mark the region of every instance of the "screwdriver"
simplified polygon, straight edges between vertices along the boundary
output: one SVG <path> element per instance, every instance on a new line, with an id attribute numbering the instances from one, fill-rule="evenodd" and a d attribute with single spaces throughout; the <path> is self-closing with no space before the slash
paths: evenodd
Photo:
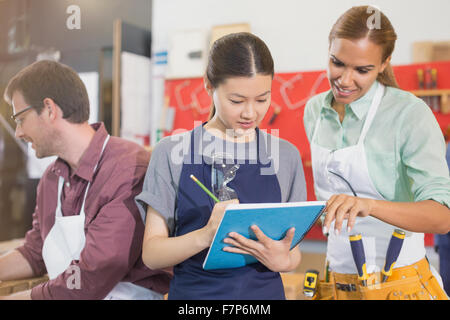
<path id="1" fill-rule="evenodd" d="M 390 240 L 387 251 L 385 265 L 382 271 L 383 277 L 382 282 L 386 282 L 389 276 L 391 276 L 393 268 L 396 262 L 402 247 L 405 236 L 405 232 L 399 229 L 395 229 Z"/>
<path id="2" fill-rule="evenodd" d="M 420 90 L 421 90 L 425 89 L 424 74 L 424 70 L 422 69 L 418 69 L 417 72 L 418 82 L 418 86 Z M 420 98 L 428 105 L 429 105 L 428 98 L 427 96 L 424 96 Z"/>
<path id="3" fill-rule="evenodd" d="M 366 268 L 366 261 L 363 243 L 362 240 L 362 235 L 360 234 L 350 235 L 349 238 L 352 252 L 355 263 L 357 268 L 358 274 L 358 278 L 362 283 L 363 286 L 367 286 L 367 282 L 368 276 Z"/>
<path id="4" fill-rule="evenodd" d="M 431 80 L 432 78 L 431 87 L 433 89 L 437 89 L 437 69 L 433 68 L 431 71 Z M 435 95 L 434 95 L 431 97 L 432 101 L 432 107 L 433 111 L 440 111 L 439 100 L 439 96 Z"/>
<path id="5" fill-rule="evenodd" d="M 268 123 L 271 124 L 273 123 L 281 111 L 281 108 L 279 107 L 275 107 L 274 112 Z"/>

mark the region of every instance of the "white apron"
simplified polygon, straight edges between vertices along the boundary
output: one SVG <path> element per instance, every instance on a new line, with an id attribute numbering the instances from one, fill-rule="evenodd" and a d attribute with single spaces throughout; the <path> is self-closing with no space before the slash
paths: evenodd
<path id="1" fill-rule="evenodd" d="M 317 120 L 311 142 L 311 152 L 313 173 L 317 200 L 326 201 L 334 194 L 344 194 L 353 195 L 349 186 L 340 178 L 334 174 L 338 174 L 346 179 L 355 191 L 358 197 L 385 200 L 381 194 L 377 191 L 369 175 L 364 144 L 365 137 L 372 123 L 384 93 L 384 88 L 383 84 L 379 84 L 367 115 L 359 140 L 356 145 L 336 150 L 330 150 L 320 146 L 314 142 L 320 125 L 321 115 Z M 395 227 L 372 217 L 356 217 L 356 222 L 350 234 L 362 233 L 368 273 L 380 271 L 384 265 L 388 244 Z M 339 235 L 334 234 L 334 222 L 331 224 L 327 247 L 327 258 L 331 271 L 339 273 L 356 274 L 357 270 L 353 259 L 347 231 L 347 220 L 345 220 Z M 425 258 L 424 233 L 418 233 L 406 232 L 406 236 L 395 267 L 407 266 Z"/>
<path id="2" fill-rule="evenodd" d="M 60 176 L 58 183 L 58 191 L 57 206 L 55 214 L 55 223 L 44 241 L 42 252 L 43 259 L 50 279 L 55 279 L 68 268 L 73 260 L 79 260 L 86 241 L 84 228 L 85 222 L 85 213 L 84 208 L 87 194 L 91 183 L 89 182 L 85 192 L 81 209 L 79 215 L 67 216 L 62 216 L 61 205 L 61 201 L 62 189 L 64 185 L 64 178 Z M 129 282 L 119 282 L 107 296 L 105 299 L 162 299 L 162 295 L 151 290 L 133 284 Z M 103 145 L 102 154 L 110 137 L 108 135 Z M 94 169 L 96 172 L 97 164 Z"/>

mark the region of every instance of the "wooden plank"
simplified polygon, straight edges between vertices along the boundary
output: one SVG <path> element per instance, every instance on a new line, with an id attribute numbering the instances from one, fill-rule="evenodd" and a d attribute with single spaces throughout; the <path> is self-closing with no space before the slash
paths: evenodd
<path id="1" fill-rule="evenodd" d="M 18 280 L 10 281 L 0 281 L 0 296 L 4 296 L 23 291 L 31 289 L 36 286 L 44 282 L 48 281 L 48 277 L 46 276 L 42 276 L 44 277 L 39 277 L 27 279 Z"/>
<path id="2" fill-rule="evenodd" d="M 0 255 L 5 253 L 18 247 L 22 245 L 24 241 L 24 239 L 15 239 L 8 241 L 0 242 Z"/>
<path id="3" fill-rule="evenodd" d="M 121 100 L 120 90 L 121 78 L 121 62 L 122 40 L 122 22 L 119 18 L 114 21 L 113 32 L 113 70 L 112 107 L 112 135 L 120 137 L 120 122 L 121 114 L 120 110 Z"/>
<path id="4" fill-rule="evenodd" d="M 450 93 L 450 89 L 424 89 L 422 90 L 415 90 L 409 91 L 412 93 L 417 96 L 434 96 L 449 95 Z"/>

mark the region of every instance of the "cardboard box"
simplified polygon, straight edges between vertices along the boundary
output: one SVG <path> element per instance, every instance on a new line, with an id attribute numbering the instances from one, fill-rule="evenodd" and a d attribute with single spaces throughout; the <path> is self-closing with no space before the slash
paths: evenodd
<path id="1" fill-rule="evenodd" d="M 300 273 L 305 273 L 307 270 L 312 269 L 319 271 L 320 275 L 323 276 L 323 272 L 325 268 L 325 263 L 326 255 L 327 254 L 323 253 L 302 252 L 302 257 L 301 261 L 299 265 L 296 269 L 295 272 Z"/>
<path id="2" fill-rule="evenodd" d="M 445 61 L 450 60 L 450 41 L 436 42 L 426 41 L 421 42 L 417 42 L 413 43 L 413 51 L 412 53 L 413 63 L 420 63 L 438 61 Z"/>
<path id="3" fill-rule="evenodd" d="M 283 282 L 285 293 L 286 299 L 289 300 L 305 300 L 306 298 L 303 294 L 303 288 L 304 274 L 302 273 L 281 273 L 281 277 Z"/>
<path id="4" fill-rule="evenodd" d="M 214 42 L 218 39 L 226 35 L 234 33 L 245 32 L 251 32 L 250 24 L 246 23 L 237 23 L 239 24 L 234 24 L 222 25 L 214 26 L 212 27 L 210 43 L 210 48 Z"/>

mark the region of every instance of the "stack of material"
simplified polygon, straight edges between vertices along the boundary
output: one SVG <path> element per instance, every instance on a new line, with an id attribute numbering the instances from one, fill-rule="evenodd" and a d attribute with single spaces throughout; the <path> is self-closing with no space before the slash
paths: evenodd
<path id="1" fill-rule="evenodd" d="M 0 284 L 0 296 L 4 296 L 9 295 L 14 293 L 31 289 L 37 285 L 44 282 L 48 281 L 48 277 L 44 275 L 44 277 L 35 278 L 19 280 L 11 281 L 1 281 Z"/>

